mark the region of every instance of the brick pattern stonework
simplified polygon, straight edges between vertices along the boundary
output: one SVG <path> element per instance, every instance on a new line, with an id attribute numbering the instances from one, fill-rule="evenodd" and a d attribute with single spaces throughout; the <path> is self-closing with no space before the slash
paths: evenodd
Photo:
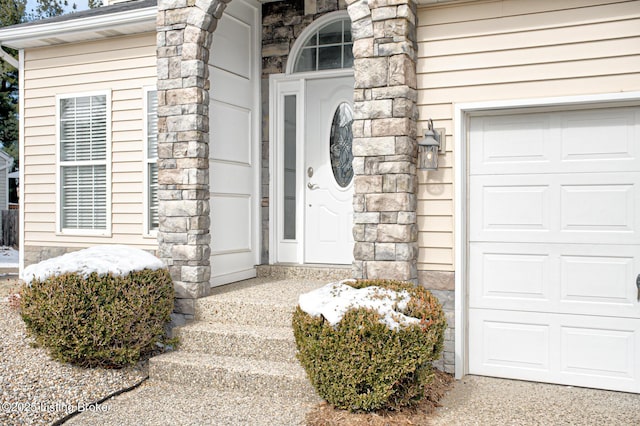
<path id="1" fill-rule="evenodd" d="M 348 0 L 348 10 L 352 23 L 355 82 L 354 102 L 353 147 L 355 180 L 354 213 L 354 276 L 360 278 L 390 278 L 417 282 L 417 257 L 418 253 L 416 211 L 417 178 L 416 173 L 417 152 L 416 143 L 417 100 L 416 61 L 417 48 L 416 37 L 416 4 L 410 0 Z"/>

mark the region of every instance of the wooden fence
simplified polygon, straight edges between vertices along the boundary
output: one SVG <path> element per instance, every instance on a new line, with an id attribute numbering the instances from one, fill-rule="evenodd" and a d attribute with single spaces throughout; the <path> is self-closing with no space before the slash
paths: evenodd
<path id="1" fill-rule="evenodd" d="M 15 209 L 10 210 L 1 210 L 1 228 L 2 232 L 0 234 L 1 241 L 0 242 L 0 246 L 9 246 L 17 248 L 19 243 L 19 210 Z"/>

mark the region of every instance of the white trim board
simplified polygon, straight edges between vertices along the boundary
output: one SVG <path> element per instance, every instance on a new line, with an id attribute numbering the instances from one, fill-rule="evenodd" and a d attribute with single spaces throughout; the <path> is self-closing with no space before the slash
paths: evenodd
<path id="1" fill-rule="evenodd" d="M 455 152 L 454 199 L 455 209 L 454 227 L 455 295 L 455 377 L 460 378 L 468 373 L 468 290 L 468 238 L 467 234 L 468 226 L 468 173 L 469 161 L 467 139 L 469 117 L 476 115 L 486 115 L 502 111 L 533 112 L 537 110 L 551 111 L 555 109 L 605 107 L 635 105 L 640 104 L 640 92 L 616 93 L 560 97 L 479 102 L 454 104 L 454 147 Z"/>
<path id="2" fill-rule="evenodd" d="M 24 101 L 25 88 L 24 83 L 24 78 L 25 74 L 24 69 L 24 48 L 19 51 L 19 66 L 18 70 L 19 74 L 19 184 L 18 188 L 19 214 L 19 276 L 21 279 L 25 265 L 24 263 L 25 259 L 25 231 L 24 227 L 25 219 L 24 191 L 25 183 L 24 176 L 25 164 L 24 129 L 25 131 L 24 114 L 25 110 Z"/>

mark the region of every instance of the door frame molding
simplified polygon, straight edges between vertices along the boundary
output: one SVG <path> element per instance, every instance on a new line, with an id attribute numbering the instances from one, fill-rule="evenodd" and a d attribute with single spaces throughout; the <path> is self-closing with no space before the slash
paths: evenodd
<path id="1" fill-rule="evenodd" d="M 316 79 L 331 78 L 353 76 L 353 69 L 338 69 L 333 70 L 288 74 L 270 74 L 269 79 L 269 263 L 304 263 L 304 176 L 305 134 L 305 93 L 306 81 Z M 286 95 L 297 95 L 296 128 L 297 141 L 302 141 L 296 152 L 296 240 L 284 240 L 282 233 L 284 227 L 283 204 L 278 195 L 283 193 L 284 178 L 278 169 L 284 162 L 284 139 L 283 128 L 281 119 L 284 114 L 284 99 Z"/>
<path id="2" fill-rule="evenodd" d="M 494 113 L 551 111 L 555 109 L 568 109 L 572 107 L 587 107 L 591 108 L 636 106 L 640 105 L 640 91 L 634 92 L 539 98 L 463 103 L 454 104 L 454 150 L 455 154 L 454 171 L 455 192 L 454 197 L 454 216 L 455 302 L 455 377 L 459 379 L 469 373 L 468 332 L 469 239 L 468 234 L 470 213 L 469 208 L 469 163 L 470 159 L 468 142 L 469 120 L 472 116 L 488 115 Z"/>

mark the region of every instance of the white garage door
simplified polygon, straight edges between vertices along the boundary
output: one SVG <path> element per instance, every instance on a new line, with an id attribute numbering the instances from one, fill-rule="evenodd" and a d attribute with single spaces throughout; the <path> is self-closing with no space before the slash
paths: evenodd
<path id="1" fill-rule="evenodd" d="M 469 308 L 469 372 L 476 374 L 636 392 L 640 392 L 640 304 L 637 300 L 636 276 L 640 273 L 640 107 L 485 116 L 472 118 L 470 123 Z"/>

